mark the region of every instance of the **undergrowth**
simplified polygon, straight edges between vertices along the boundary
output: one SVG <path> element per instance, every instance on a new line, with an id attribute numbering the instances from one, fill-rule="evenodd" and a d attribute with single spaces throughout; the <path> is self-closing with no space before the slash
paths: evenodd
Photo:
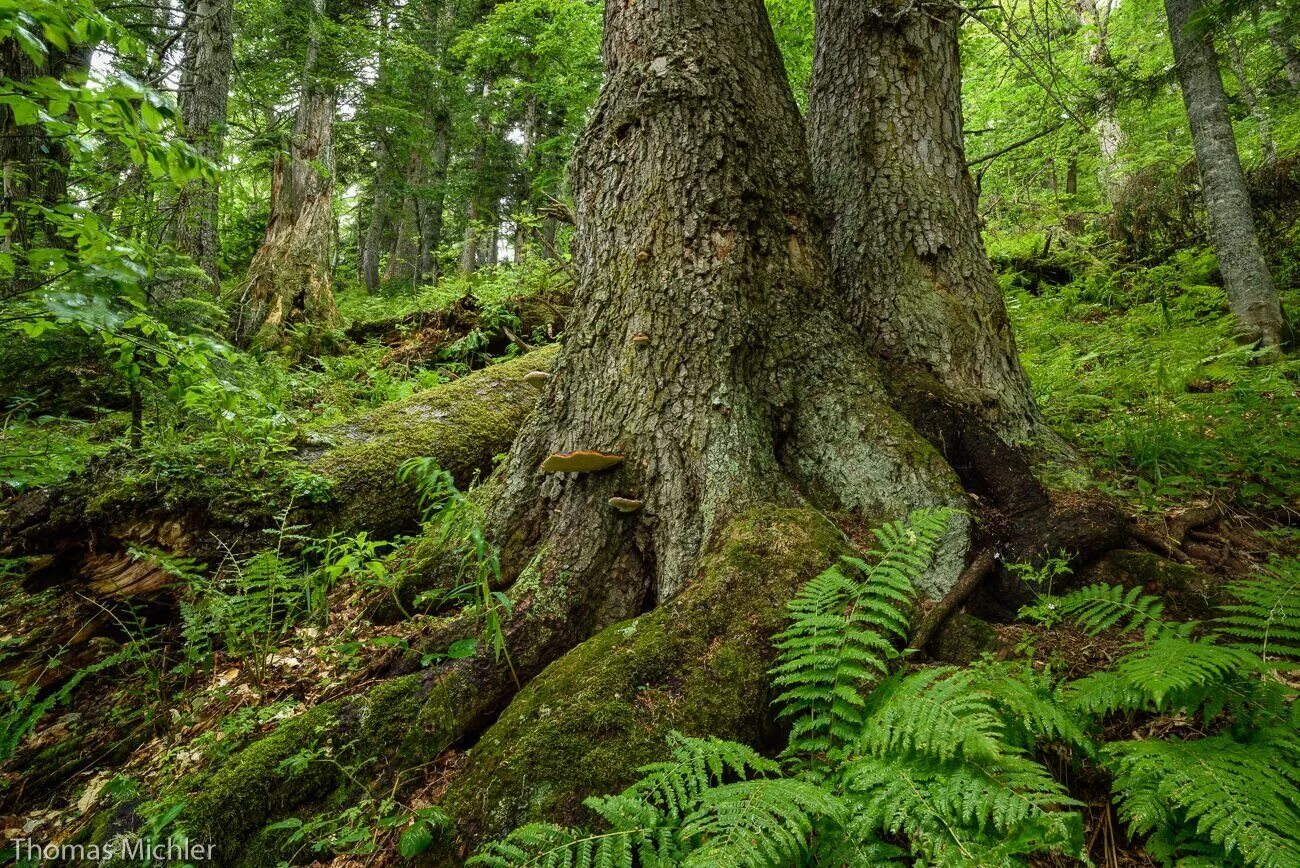
<path id="1" fill-rule="evenodd" d="M 777 760 L 762 756 L 747 746 L 715 739 L 675 738 L 671 759 L 642 768 L 642 778 L 619 795 L 590 798 L 585 804 L 602 822 L 592 829 L 532 823 L 485 847 L 471 863 L 499 868 L 521 866 L 685 865 L 690 866 L 901 865 L 1008 865 L 1050 855 L 1087 859 L 1080 803 L 1040 758 L 1050 743 L 1074 766 L 1095 765 L 1112 776 L 1116 812 L 1153 858 L 1184 865 L 1290 866 L 1300 863 L 1300 739 L 1294 693 L 1278 676 L 1300 635 L 1300 563 L 1284 562 L 1229 589 L 1236 598 L 1212 624 L 1166 624 L 1155 598 L 1099 584 L 1061 597 L 1046 595 L 1022 614 L 1047 623 L 1072 622 L 1091 635 L 1114 629 L 1133 637 L 1128 649 L 1107 669 L 1068 683 L 1025 662 L 984 660 L 964 669 L 937 665 L 910 671 L 898 650 L 907 634 L 917 576 L 926 568 L 947 521 L 944 511 L 926 511 L 876 531 L 881 546 L 862 560 L 848 559 L 809 582 L 788 605 L 789 626 L 776 639 L 779 713 L 790 721 L 789 745 Z M 1146 736 L 1106 742 L 1117 717 L 1130 721 L 1124 732 L 1148 731 Z M 1167 720 L 1159 730 L 1142 724 Z"/>

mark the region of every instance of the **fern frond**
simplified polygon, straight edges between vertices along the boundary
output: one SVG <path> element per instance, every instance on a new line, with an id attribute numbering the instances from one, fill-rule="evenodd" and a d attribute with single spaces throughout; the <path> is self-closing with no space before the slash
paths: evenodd
<path id="1" fill-rule="evenodd" d="M 859 752 L 881 756 L 903 752 L 926 755 L 942 760 L 958 757 L 975 760 L 992 760 L 1004 755 L 1009 747 L 1004 740 L 1004 725 L 988 694 L 976 689 L 970 673 L 950 667 L 930 667 L 908 675 L 895 675 L 881 684 L 870 698 L 869 712 L 856 745 Z"/>
<path id="2" fill-rule="evenodd" d="M 671 735 L 673 760 L 649 764 L 639 769 L 643 776 L 625 791 L 625 795 L 637 798 L 661 810 L 671 819 L 680 819 L 695 810 L 704 794 L 713 787 L 723 784 L 730 775 L 743 781 L 752 777 L 779 773 L 779 764 L 759 754 L 748 746 L 715 738 L 702 739 L 685 737 L 675 733 Z"/>
<path id="3" fill-rule="evenodd" d="M 1035 604 L 1021 610 L 1021 616 L 1049 625 L 1066 621 L 1072 622 L 1089 635 L 1094 636 L 1116 627 L 1124 634 L 1141 628 L 1149 638 L 1157 631 L 1163 611 L 1163 605 L 1157 597 L 1143 594 L 1140 585 L 1127 590 L 1120 586 L 1098 583 L 1059 597 L 1045 597 Z"/>
<path id="4" fill-rule="evenodd" d="M 1237 704 L 1254 691 L 1245 681 L 1258 670 L 1260 659 L 1246 650 L 1218 645 L 1210 638 L 1190 639 L 1184 630 L 1170 630 L 1152 641 L 1138 645 L 1119 660 L 1111 670 L 1087 676 L 1072 683 L 1068 692 L 1070 706 L 1084 713 L 1103 716 L 1119 710 L 1203 710 L 1207 719 L 1212 719 L 1229 703 Z"/>
<path id="5" fill-rule="evenodd" d="M 862 816 L 868 825 L 887 835 L 907 834 L 914 852 L 941 864 L 1004 864 L 1009 856 L 1055 848 L 1076 855 L 1082 848 L 1082 825 L 1078 813 L 1057 811 L 1060 806 L 1076 804 L 1040 764 L 1020 755 L 1006 755 L 995 763 L 986 764 L 912 756 L 871 756 L 858 759 L 846 771 L 846 786 L 861 797 Z M 1015 853 L 999 850 L 998 845 L 1016 841 Z"/>
<path id="6" fill-rule="evenodd" d="M 816 784 L 792 779 L 760 779 L 742 781 L 715 788 L 703 794 L 700 807 L 686 820 L 682 828 L 683 838 L 702 842 L 682 864 L 694 868 L 733 868 L 737 866 L 784 866 L 801 864 L 809 848 L 810 837 L 819 818 L 839 825 L 847 815 L 846 807 L 837 796 Z"/>
<path id="7" fill-rule="evenodd" d="M 1230 584 L 1226 590 L 1240 602 L 1219 606 L 1222 615 L 1214 620 L 1219 633 L 1235 646 L 1254 652 L 1266 661 L 1281 660 L 1292 662 L 1300 661 L 1300 561 L 1275 561 L 1271 566 L 1276 571 Z"/>
<path id="8" fill-rule="evenodd" d="M 1300 842 L 1295 831 L 1300 828 L 1300 769 L 1287 742 L 1295 740 L 1293 732 L 1280 743 L 1266 735 L 1246 744 L 1225 734 L 1189 741 L 1176 739 L 1133 741 L 1112 744 L 1103 749 L 1107 767 L 1113 772 L 1120 814 L 1136 835 L 1182 826 L 1186 831 L 1251 865 L 1267 868 L 1300 865 Z"/>
<path id="9" fill-rule="evenodd" d="M 974 664 L 971 668 L 972 686 L 989 696 L 1006 727 L 1006 739 L 1021 748 L 1031 749 L 1040 741 L 1055 741 L 1079 748 L 1090 756 L 1095 750 L 1076 715 L 1065 704 L 1063 689 L 1048 676 L 1027 663 L 998 662 Z"/>
<path id="10" fill-rule="evenodd" d="M 949 509 L 915 511 L 906 522 L 889 523 L 875 532 L 882 547 L 867 554 L 867 559 L 843 558 L 843 565 L 833 566 L 804 586 L 786 608 L 791 625 L 774 639 L 780 654 L 778 664 L 772 671 L 781 716 L 794 718 L 788 753 L 826 754 L 853 739 L 862 725 L 863 689 L 888 674 L 889 661 L 897 655 L 894 644 L 906 636 L 914 593 L 913 583 L 927 568 L 952 516 Z"/>

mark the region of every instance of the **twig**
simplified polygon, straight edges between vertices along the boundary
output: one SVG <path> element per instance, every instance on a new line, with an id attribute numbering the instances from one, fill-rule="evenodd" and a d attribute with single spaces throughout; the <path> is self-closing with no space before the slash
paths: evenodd
<path id="1" fill-rule="evenodd" d="M 965 569 L 949 592 L 932 607 L 915 630 L 908 644 L 908 650 L 919 650 L 925 646 L 937 629 L 954 609 L 960 606 L 985 577 L 991 573 L 996 563 L 996 559 L 992 549 L 983 549 Z"/>
<path id="2" fill-rule="evenodd" d="M 507 338 L 524 352 L 531 352 L 533 347 L 524 341 L 519 337 L 508 327 L 503 325 L 502 330 Z"/>

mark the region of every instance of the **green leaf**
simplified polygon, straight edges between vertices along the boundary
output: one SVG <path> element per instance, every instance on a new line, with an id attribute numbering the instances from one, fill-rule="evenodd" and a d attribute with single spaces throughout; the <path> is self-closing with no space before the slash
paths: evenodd
<path id="1" fill-rule="evenodd" d="M 406 830 L 400 837 L 398 845 L 398 851 L 401 856 L 409 858 L 423 853 L 432 843 L 434 838 L 431 826 L 427 821 L 421 820 Z"/>

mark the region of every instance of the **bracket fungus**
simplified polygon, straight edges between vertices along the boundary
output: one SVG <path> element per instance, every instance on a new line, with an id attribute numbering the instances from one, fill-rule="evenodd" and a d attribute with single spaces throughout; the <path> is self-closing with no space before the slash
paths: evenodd
<path id="1" fill-rule="evenodd" d="M 633 344 L 639 347 L 645 346 L 649 344 L 650 340 L 649 336 L 644 333 L 635 333 L 630 339 Z"/>
<path id="2" fill-rule="evenodd" d="M 625 513 L 632 513 L 640 510 L 643 504 L 641 500 L 615 496 L 609 499 L 609 505 L 618 511 Z"/>
<path id="3" fill-rule="evenodd" d="M 637 262 L 643 264 L 647 262 L 651 259 L 651 252 L 647 249 L 641 249 L 636 255 Z"/>
<path id="4" fill-rule="evenodd" d="M 533 387 L 539 390 L 544 390 L 547 382 L 550 378 L 550 374 L 543 371 L 532 371 L 524 376 L 524 381 Z"/>
<path id="5" fill-rule="evenodd" d="M 624 460 L 624 456 L 588 450 L 578 450 L 573 452 L 552 454 L 543 461 L 540 468 L 542 472 L 562 472 L 585 473 L 602 471 L 618 465 Z"/>

